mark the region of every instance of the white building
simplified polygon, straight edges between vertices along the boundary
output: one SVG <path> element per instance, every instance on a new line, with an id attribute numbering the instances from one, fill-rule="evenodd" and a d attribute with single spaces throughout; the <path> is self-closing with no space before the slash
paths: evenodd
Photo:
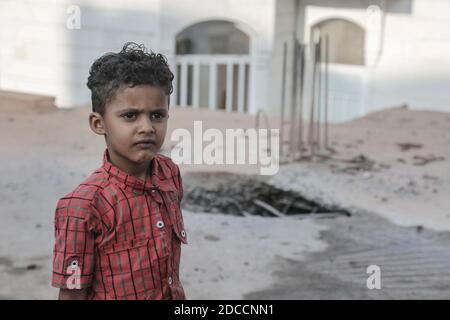
<path id="1" fill-rule="evenodd" d="M 176 76 L 175 91 L 172 101 L 183 106 L 255 113 L 260 109 L 274 115 L 280 113 L 283 55 L 283 46 L 287 42 L 286 105 L 290 106 L 291 100 L 294 38 L 308 46 L 312 40 L 312 30 L 318 29 L 330 39 L 330 53 L 328 101 L 331 121 L 342 121 L 378 109 L 407 103 L 412 108 L 450 111 L 450 0 L 198 0 L 33 0 L 0 0 L 0 89 L 35 93 L 55 96 L 58 107 L 70 107 L 88 103 L 90 98 L 86 84 L 89 67 L 96 58 L 106 52 L 119 50 L 125 42 L 132 41 L 145 44 L 148 48 L 166 55 Z M 309 95 L 305 94 L 303 103 L 308 104 Z M 305 82 L 305 93 L 311 84 Z"/>
<path id="2" fill-rule="evenodd" d="M 269 109 L 273 112 L 280 105 L 281 97 L 282 44 L 288 41 L 288 67 L 286 105 L 290 106 L 292 74 L 292 50 L 294 38 L 307 45 L 311 45 L 313 29 L 320 29 L 323 35 L 329 35 L 330 51 L 329 80 L 328 98 L 331 120 L 336 121 L 346 120 L 383 108 L 407 104 L 410 108 L 433 110 L 450 111 L 450 0 L 287 0 L 276 2 L 276 20 L 271 76 L 272 92 Z M 309 105 L 308 97 L 305 97 L 305 106 Z"/>

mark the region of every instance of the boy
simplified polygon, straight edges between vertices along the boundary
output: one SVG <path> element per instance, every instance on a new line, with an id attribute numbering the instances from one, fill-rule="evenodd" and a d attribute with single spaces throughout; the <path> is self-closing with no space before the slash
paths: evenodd
<path id="1" fill-rule="evenodd" d="M 86 178 L 75 190 L 59 200 L 55 214 L 55 239 L 52 285 L 60 288 L 59 299 L 186 299 L 179 275 L 181 243 L 187 243 L 180 204 L 183 193 L 182 183 L 179 168 L 167 157 L 157 154 L 163 143 L 166 134 L 170 94 L 172 90 L 173 75 L 163 55 L 146 52 L 145 46 L 128 42 L 119 53 L 108 53 L 96 60 L 91 67 L 87 85 L 91 92 L 93 112 L 89 116 L 90 127 L 97 134 L 105 136 L 106 146 L 103 157 L 103 166 Z"/>

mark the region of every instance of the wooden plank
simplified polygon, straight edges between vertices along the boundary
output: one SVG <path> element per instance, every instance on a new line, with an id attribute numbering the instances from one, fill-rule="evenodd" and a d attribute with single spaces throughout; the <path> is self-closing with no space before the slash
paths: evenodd
<path id="1" fill-rule="evenodd" d="M 264 209 L 273 215 L 279 217 L 284 217 L 285 215 L 278 210 L 272 206 L 263 201 L 256 199 L 254 199 L 253 202 L 256 205 Z"/>

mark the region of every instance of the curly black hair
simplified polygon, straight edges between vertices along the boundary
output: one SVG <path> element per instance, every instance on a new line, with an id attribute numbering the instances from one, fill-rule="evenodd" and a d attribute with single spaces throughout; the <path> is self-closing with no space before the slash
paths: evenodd
<path id="1" fill-rule="evenodd" d="M 161 87 L 169 97 L 173 90 L 172 82 L 174 75 L 170 70 L 166 58 L 161 54 L 156 54 L 151 51 L 149 53 L 143 44 L 139 45 L 133 42 L 127 42 L 123 47 L 121 51 L 117 53 L 112 52 L 104 54 L 93 63 L 90 69 L 87 83 L 87 87 L 91 90 L 92 111 L 104 115 L 105 109 L 105 105 L 112 100 L 120 86 L 125 85 L 132 87 L 145 84 L 157 86 Z"/>

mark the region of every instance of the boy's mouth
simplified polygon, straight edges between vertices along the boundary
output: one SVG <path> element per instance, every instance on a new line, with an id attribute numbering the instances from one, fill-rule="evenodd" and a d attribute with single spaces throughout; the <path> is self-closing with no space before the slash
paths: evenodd
<path id="1" fill-rule="evenodd" d="M 156 143 L 155 144 L 155 140 L 151 139 L 142 139 L 134 144 L 140 148 L 145 149 L 153 147 Z"/>

